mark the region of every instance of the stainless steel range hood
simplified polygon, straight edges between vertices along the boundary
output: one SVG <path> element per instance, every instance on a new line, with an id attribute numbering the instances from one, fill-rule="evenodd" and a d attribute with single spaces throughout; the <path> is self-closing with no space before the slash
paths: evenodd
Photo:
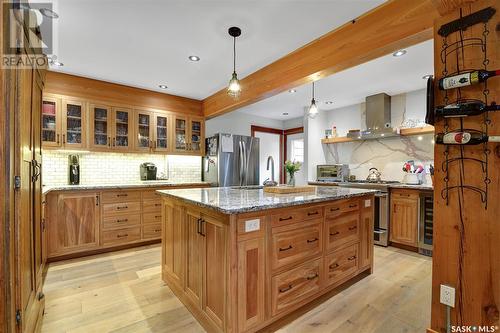
<path id="1" fill-rule="evenodd" d="M 378 94 L 366 97 L 366 130 L 361 131 L 360 140 L 374 139 L 378 139 L 386 137 L 390 137 L 399 136 L 398 131 L 391 126 L 391 97 L 384 93 Z"/>

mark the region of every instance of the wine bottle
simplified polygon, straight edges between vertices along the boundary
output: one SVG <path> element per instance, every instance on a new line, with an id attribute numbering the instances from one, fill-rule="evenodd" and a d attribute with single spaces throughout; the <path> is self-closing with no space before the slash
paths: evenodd
<path id="1" fill-rule="evenodd" d="M 437 116 L 448 117 L 462 117 L 479 115 L 487 111 L 496 111 L 500 110 L 500 106 L 493 103 L 489 106 L 482 102 L 478 101 L 469 101 L 467 102 L 463 102 L 451 104 L 444 106 L 440 106 L 436 107 L 435 112 Z"/>
<path id="2" fill-rule="evenodd" d="M 441 78 L 439 81 L 439 90 L 445 90 L 467 86 L 483 82 L 490 78 L 495 76 L 500 75 L 500 70 L 491 71 L 481 70 L 476 70 L 467 72 L 447 77 Z"/>
<path id="3" fill-rule="evenodd" d="M 437 134 L 435 138 L 435 142 L 439 144 L 465 145 L 475 145 L 487 142 L 500 142 L 500 136 L 487 136 L 486 134 L 477 132 L 452 132 L 448 133 L 441 133 Z"/>

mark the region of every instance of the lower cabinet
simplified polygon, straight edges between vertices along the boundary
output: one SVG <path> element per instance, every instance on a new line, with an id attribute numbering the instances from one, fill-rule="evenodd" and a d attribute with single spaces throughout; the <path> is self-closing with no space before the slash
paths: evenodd
<path id="1" fill-rule="evenodd" d="M 391 190 L 390 201 L 391 199 L 390 240 L 392 242 L 414 247 L 418 247 L 418 229 L 419 207 L 419 195 L 418 191 L 404 190 Z"/>
<path id="2" fill-rule="evenodd" d="M 356 275 L 358 271 L 358 244 L 354 244 L 347 247 L 333 252 L 325 257 L 324 265 L 325 279 L 328 286 L 339 282 L 344 280 L 345 278 Z"/>

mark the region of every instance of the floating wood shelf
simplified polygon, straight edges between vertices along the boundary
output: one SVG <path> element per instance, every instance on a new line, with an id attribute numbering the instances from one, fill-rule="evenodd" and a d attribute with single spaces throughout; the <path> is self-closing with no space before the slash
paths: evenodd
<path id="1" fill-rule="evenodd" d="M 400 135 L 402 136 L 421 135 L 426 134 L 430 134 L 434 133 L 434 127 L 432 126 L 423 126 L 425 127 L 409 128 L 404 128 L 400 129 Z M 359 139 L 347 137 L 338 137 L 336 138 L 332 138 L 326 139 L 326 138 L 321 140 L 322 144 L 326 144 L 341 143 L 347 142 L 362 141 L 362 139 Z"/>

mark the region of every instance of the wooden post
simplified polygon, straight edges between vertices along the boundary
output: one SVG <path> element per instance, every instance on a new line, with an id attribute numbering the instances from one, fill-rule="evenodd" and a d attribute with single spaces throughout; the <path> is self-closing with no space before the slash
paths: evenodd
<path id="1" fill-rule="evenodd" d="M 434 243 L 431 329 L 438 332 L 446 332 L 446 306 L 440 303 L 440 284 L 452 285 L 456 290 L 456 301 L 451 313 L 451 325 L 492 326 L 499 326 L 500 288 L 500 143 L 489 143 L 484 147 L 480 145 L 474 146 L 450 147 L 446 156 L 446 146 L 436 144 L 435 149 Z M 489 70 L 500 69 L 499 35 L 500 5 L 499 0 L 462 1 L 456 0 L 433 1 L 440 4 L 437 11 L 448 14 L 436 20 L 434 28 L 435 105 L 446 104 L 445 92 L 437 88 L 437 81 L 442 77 L 457 71 L 458 66 L 462 69 L 485 69 L 483 51 L 480 46 L 469 46 L 450 53 L 446 58 L 446 68 L 441 55 L 445 45 L 451 46 L 455 42 L 460 42 L 461 35 L 463 39 L 475 37 L 482 39 L 485 28 L 490 31 L 486 36 L 486 57 L 490 61 L 485 67 Z M 496 13 L 487 24 L 479 23 L 462 32 L 451 33 L 446 39 L 436 32 L 444 24 L 489 6 L 496 8 Z M 487 96 L 488 103 L 495 102 L 500 103 L 500 77 L 489 79 L 487 85 L 479 84 L 461 89 L 462 98 L 472 98 L 484 101 L 486 88 L 490 90 Z M 463 127 L 484 131 L 487 127 L 488 135 L 500 135 L 500 112 L 490 112 L 488 116 L 490 121 L 487 125 L 483 116 L 474 116 L 463 119 Z M 468 188 L 450 188 L 461 184 L 473 186 L 486 191 L 485 179 L 490 179 L 491 183 L 487 187 L 487 204 L 481 201 L 481 194 Z M 447 120 L 448 131 L 460 129 L 461 125 L 459 117 Z M 482 168 L 482 163 L 470 159 L 462 161 L 449 161 L 455 157 L 460 157 L 463 152 L 463 157 L 487 161 L 487 175 Z M 439 118 L 435 125 L 436 133 L 446 132 L 446 121 Z M 457 89 L 448 90 L 448 103 L 452 103 L 458 98 Z M 447 158 L 449 162 L 447 173 L 443 167 Z M 449 192 L 446 200 L 446 179 L 447 175 Z M 489 150 L 489 154 L 484 154 L 485 147 Z"/>

